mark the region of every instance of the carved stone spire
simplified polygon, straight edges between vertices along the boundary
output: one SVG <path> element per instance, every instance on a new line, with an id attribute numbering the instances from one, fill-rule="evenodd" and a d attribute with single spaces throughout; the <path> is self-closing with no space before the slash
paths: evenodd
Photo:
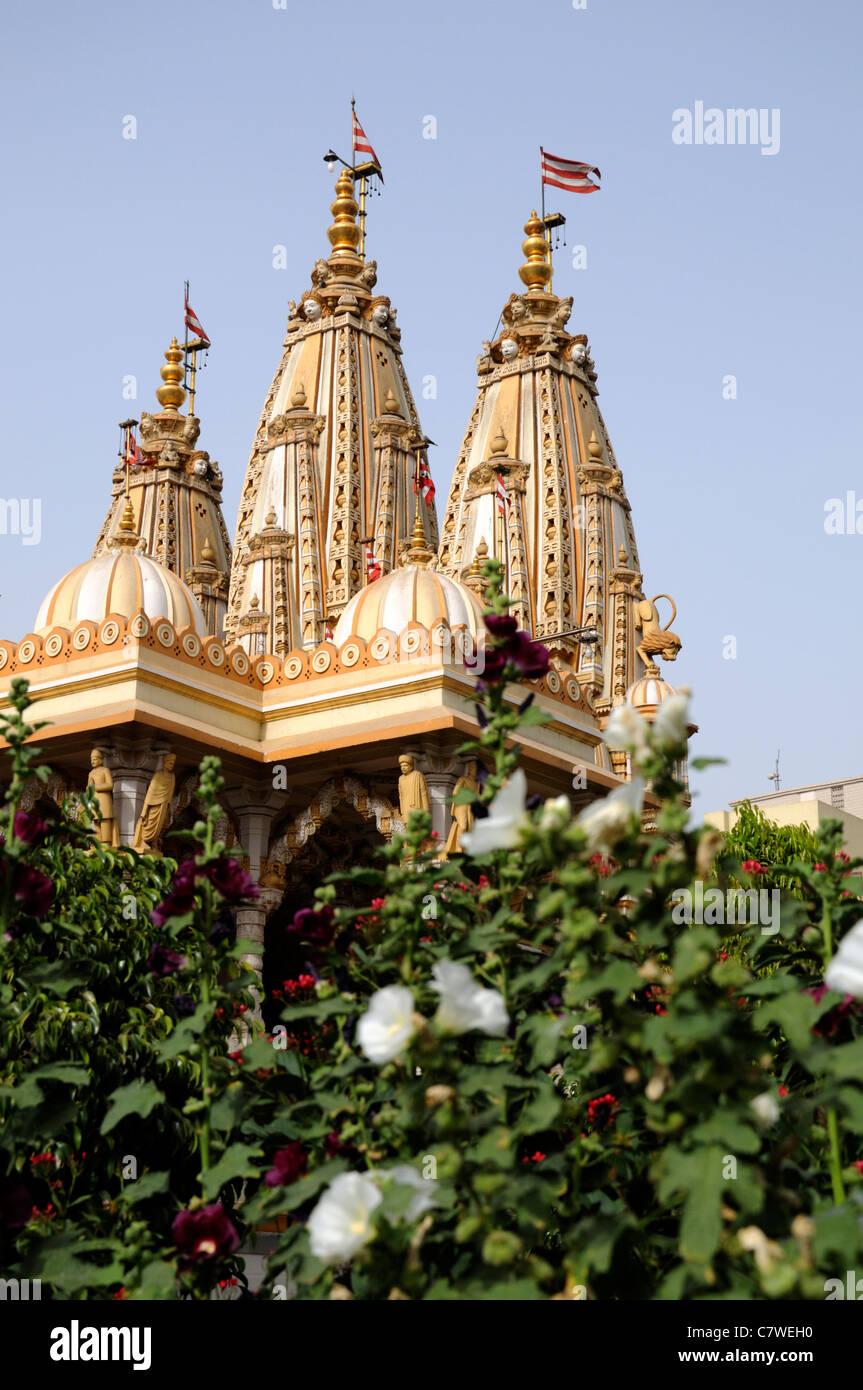
<path id="1" fill-rule="evenodd" d="M 113 474 L 112 502 L 93 552 L 95 557 L 118 544 L 128 546 L 134 533 L 134 543 L 190 585 L 204 612 L 209 633 L 221 636 L 227 605 L 231 547 L 221 508 L 222 474 L 207 452 L 196 448 L 201 425 L 196 417 L 179 413 L 187 397 L 183 383 L 183 350 L 173 337 L 160 372 L 162 383 L 155 392 L 161 409 L 158 413 L 142 412 L 139 427 L 141 462 L 130 468 L 128 500 L 126 496 L 126 466 L 122 459 Z M 131 534 L 126 524 L 130 510 L 133 523 Z"/>
<path id="2" fill-rule="evenodd" d="M 413 490 L 416 450 L 424 451 L 425 440 L 402 362 L 401 336 L 390 299 L 375 293 L 377 266 L 359 255 L 360 233 L 351 171 L 344 168 L 338 178 L 329 231 L 330 256 L 314 263 L 310 285 L 298 303 L 291 301 L 283 355 L 264 405 L 243 486 L 238 517 L 226 633 L 227 641 L 280 656 L 295 646 L 315 647 L 365 580 L 364 551 L 370 537 L 383 574 L 395 568 L 411 545 L 416 496 Z M 435 509 L 419 494 L 423 531 L 434 552 L 438 536 Z M 269 615 L 266 632 L 257 618 L 249 622 L 252 596 L 258 597 L 257 613 Z M 272 508 L 276 519 L 272 528 L 266 522 Z"/>

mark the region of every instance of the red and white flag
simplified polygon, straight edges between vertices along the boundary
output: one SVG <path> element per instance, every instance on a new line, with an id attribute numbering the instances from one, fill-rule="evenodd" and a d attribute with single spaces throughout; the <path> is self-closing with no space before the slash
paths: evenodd
<path id="1" fill-rule="evenodd" d="M 415 494 L 418 489 L 422 491 L 424 501 L 428 506 L 435 497 L 435 486 L 429 468 L 428 461 L 423 457 L 420 461 L 418 469 L 414 479 L 413 489 Z"/>
<path id="2" fill-rule="evenodd" d="M 498 473 L 496 492 L 498 510 L 504 517 L 506 514 L 506 509 L 510 504 L 510 500 L 504 484 L 502 476 Z"/>
<path id="3" fill-rule="evenodd" d="M 366 156 L 369 161 L 375 164 L 379 172 L 381 168 L 380 162 L 370 142 L 356 116 L 355 111 L 352 107 L 352 141 L 353 153 Z"/>
<path id="4" fill-rule="evenodd" d="M 126 461 L 127 466 L 138 468 L 143 461 L 141 453 L 139 449 L 133 433 L 129 430 L 128 439 Z"/>
<path id="5" fill-rule="evenodd" d="M 200 322 L 189 303 L 187 290 L 184 296 L 184 319 L 185 327 L 192 333 L 194 337 L 200 339 L 205 346 L 210 347 L 210 341 L 205 332 Z"/>
<path id="6" fill-rule="evenodd" d="M 326 622 L 324 630 L 324 636 L 326 641 L 331 642 L 333 641 L 333 630 L 331 626 Z"/>
<path id="7" fill-rule="evenodd" d="M 374 550 L 372 545 L 367 545 L 366 550 L 366 564 L 367 582 L 370 583 L 376 581 L 381 577 L 381 567 L 374 554 Z"/>
<path id="8" fill-rule="evenodd" d="M 591 180 L 588 175 L 593 174 L 598 181 L 601 177 L 599 169 L 584 162 L 569 160 L 553 156 L 544 151 L 541 146 L 541 163 L 542 183 L 560 188 L 566 191 L 581 193 L 590 193 L 599 190 L 599 183 Z"/>

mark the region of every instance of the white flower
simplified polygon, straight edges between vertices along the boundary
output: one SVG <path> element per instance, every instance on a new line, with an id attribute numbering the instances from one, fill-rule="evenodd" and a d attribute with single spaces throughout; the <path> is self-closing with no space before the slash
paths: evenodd
<path id="1" fill-rule="evenodd" d="M 498 849 L 512 848 L 517 844 L 523 827 L 529 823 L 524 807 L 527 787 L 524 771 L 519 767 L 497 793 L 488 807 L 488 817 L 475 819 L 473 830 L 461 833 L 460 844 L 470 854 L 476 857 Z"/>
<path id="2" fill-rule="evenodd" d="M 568 796 L 562 795 L 556 798 L 545 800 L 539 820 L 539 829 L 545 831 L 552 831 L 565 828 L 571 818 L 571 806 Z"/>
<path id="3" fill-rule="evenodd" d="M 336 1176 L 315 1207 L 307 1221 L 312 1254 L 323 1261 L 339 1264 L 349 1261 L 363 1245 L 371 1239 L 374 1233 L 370 1216 L 383 1199 L 373 1179 L 367 1174 L 351 1172 Z"/>
<path id="4" fill-rule="evenodd" d="M 491 1036 L 503 1036 L 508 1029 L 509 1021 L 504 1000 L 500 992 L 477 985 L 466 965 L 443 959 L 435 965 L 432 972 L 432 987 L 440 996 L 440 1004 L 434 1020 L 440 1027 L 457 1034 L 477 1029 Z"/>
<path id="5" fill-rule="evenodd" d="M 376 1179 L 389 1178 L 400 1184 L 414 1188 L 415 1192 L 404 1215 L 406 1221 L 413 1221 L 423 1213 L 436 1205 L 436 1194 L 437 1183 L 431 1179 L 426 1179 L 409 1164 L 401 1164 L 389 1169 L 376 1170 Z"/>
<path id="6" fill-rule="evenodd" d="M 631 753 L 636 761 L 647 752 L 647 738 L 648 726 L 646 720 L 628 703 L 624 703 L 613 710 L 603 734 L 603 741 L 610 747 L 616 750 L 625 750 Z"/>
<path id="7" fill-rule="evenodd" d="M 641 777 L 634 777 L 631 781 L 617 788 L 603 799 L 592 804 L 580 813 L 577 822 L 587 835 L 589 848 L 595 852 L 609 852 L 621 837 L 626 834 L 633 819 L 640 816 L 643 804 L 645 783 Z"/>
<path id="8" fill-rule="evenodd" d="M 652 742 L 655 749 L 660 752 L 673 752 L 687 743 L 687 726 L 689 722 L 689 703 L 690 691 L 688 687 L 681 687 L 680 691 L 661 703 L 653 722 L 652 731 Z"/>
<path id="9" fill-rule="evenodd" d="M 750 1106 L 754 1112 L 759 1123 L 764 1126 L 774 1125 L 780 1116 L 780 1108 L 775 1094 L 770 1091 L 766 1091 L 751 1099 Z"/>
<path id="10" fill-rule="evenodd" d="M 410 990 L 404 986 L 389 985 L 372 995 L 366 1013 L 360 1018 L 357 1029 L 357 1038 L 360 1048 L 369 1060 L 380 1066 L 393 1060 L 408 1045 L 416 1030 L 414 1019 L 414 1000 Z"/>
<path id="11" fill-rule="evenodd" d="M 823 981 L 830 989 L 842 994 L 849 994 L 858 999 L 863 999 L 863 921 L 859 921 L 841 940 L 837 950 L 827 968 Z"/>

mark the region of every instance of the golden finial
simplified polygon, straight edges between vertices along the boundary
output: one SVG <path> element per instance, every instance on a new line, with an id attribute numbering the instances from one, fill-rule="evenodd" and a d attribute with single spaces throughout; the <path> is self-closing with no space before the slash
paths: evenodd
<path id="1" fill-rule="evenodd" d="M 505 455 L 507 451 L 508 443 L 506 436 L 503 431 L 502 427 L 499 427 L 497 433 L 490 443 L 490 451 L 493 456 L 500 456 Z"/>
<path id="2" fill-rule="evenodd" d="M 139 545 L 140 537 L 136 530 L 134 513 L 130 497 L 127 494 L 123 511 L 117 532 L 113 538 L 113 545 L 125 548 L 134 549 Z"/>
<path id="3" fill-rule="evenodd" d="M 164 354 L 166 361 L 160 372 L 164 385 L 157 389 L 156 396 L 164 410 L 175 414 L 186 399 L 186 392 L 181 384 L 184 373 L 182 365 L 183 351 L 174 337 L 169 348 Z"/>
<path id="4" fill-rule="evenodd" d="M 210 541 L 209 537 L 206 537 L 203 543 L 201 554 L 201 563 L 205 565 L 214 565 L 216 556 Z"/>
<path id="5" fill-rule="evenodd" d="M 252 595 L 249 606 L 250 611 L 254 612 L 258 610 L 260 601 L 258 595 Z"/>
<path id="6" fill-rule="evenodd" d="M 548 287 L 552 271 L 548 258 L 548 244 L 545 234 L 545 226 L 543 220 L 537 215 L 536 210 L 532 210 L 530 218 L 524 227 L 526 238 L 522 245 L 523 252 L 528 259 L 519 271 L 520 278 L 527 286 L 529 291 L 536 290 L 541 291 Z"/>
<path id="7" fill-rule="evenodd" d="M 307 399 L 306 391 L 302 380 L 296 386 L 291 397 L 291 409 L 304 409 Z"/>
<path id="8" fill-rule="evenodd" d="M 268 528 L 272 528 L 276 526 L 277 519 L 275 509 L 271 507 L 265 517 L 265 524 Z"/>
<path id="9" fill-rule="evenodd" d="M 354 197 L 354 188 L 353 179 L 349 170 L 343 169 L 335 186 L 336 197 L 330 208 L 335 220 L 328 230 L 328 237 L 331 243 L 333 257 L 356 256 L 361 233 L 356 221 L 358 205 Z"/>
<path id="10" fill-rule="evenodd" d="M 488 547 L 483 537 L 479 542 L 476 548 L 472 562 L 465 576 L 465 582 L 467 586 L 479 594 L 483 594 L 484 583 L 481 572 L 488 554 Z"/>
<path id="11" fill-rule="evenodd" d="M 384 412 L 393 415 L 400 415 L 401 413 L 398 400 L 394 394 L 391 387 L 388 387 L 384 401 Z"/>
<path id="12" fill-rule="evenodd" d="M 588 444 L 588 454 L 592 460 L 602 460 L 602 448 L 600 443 L 597 438 L 596 431 L 592 429 Z"/>

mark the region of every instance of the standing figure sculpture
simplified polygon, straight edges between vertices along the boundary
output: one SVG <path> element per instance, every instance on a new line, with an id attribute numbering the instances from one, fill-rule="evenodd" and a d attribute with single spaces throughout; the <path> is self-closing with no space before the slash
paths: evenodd
<path id="1" fill-rule="evenodd" d="M 101 844 L 116 849 L 119 844 L 119 828 L 115 818 L 113 800 L 113 777 L 111 771 L 105 766 L 102 752 L 98 748 L 91 751 L 91 769 L 86 786 L 94 788 L 98 804 L 100 818 L 95 830 Z"/>
<path id="2" fill-rule="evenodd" d="M 398 783 L 398 788 L 401 818 L 406 827 L 411 811 L 421 811 L 430 812 L 430 798 L 425 778 L 422 773 L 414 769 L 414 758 L 406 754 L 400 756 L 398 760 L 401 773 Z"/>
<path id="3" fill-rule="evenodd" d="M 474 821 L 473 807 L 469 802 L 460 804 L 453 804 L 451 809 L 452 821 L 444 852 L 444 859 L 461 851 L 461 838 L 462 834 L 473 829 Z M 466 789 L 475 795 L 480 791 L 477 778 L 478 764 L 473 760 L 467 764 L 466 773 L 456 781 L 453 793 L 454 797 L 462 789 Z"/>
<path id="4" fill-rule="evenodd" d="M 175 776 L 173 770 L 176 759 L 174 753 L 165 753 L 162 769 L 154 773 L 149 784 L 141 814 L 137 824 L 132 847 L 140 853 L 159 854 L 161 840 L 170 822 L 171 812 L 171 802 L 175 787 Z"/>

